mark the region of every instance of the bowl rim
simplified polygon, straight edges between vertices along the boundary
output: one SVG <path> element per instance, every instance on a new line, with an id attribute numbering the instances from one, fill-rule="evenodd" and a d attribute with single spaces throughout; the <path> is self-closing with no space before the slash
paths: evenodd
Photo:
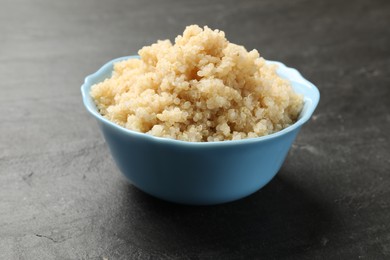
<path id="1" fill-rule="evenodd" d="M 85 77 L 84 82 L 81 87 L 83 103 L 89 113 L 93 115 L 100 122 L 124 133 L 139 138 L 154 142 L 160 143 L 190 146 L 197 146 L 201 147 L 208 146 L 228 146 L 263 142 L 277 138 L 295 130 L 307 122 L 310 118 L 318 104 L 320 97 L 320 93 L 317 87 L 306 79 L 295 69 L 287 66 L 281 62 L 270 60 L 266 60 L 267 64 L 276 64 L 278 67 L 277 72 L 282 71 L 289 76 L 286 78 L 293 83 L 299 84 L 307 89 L 310 93 L 310 95 L 304 95 L 304 105 L 309 104 L 306 110 L 301 112 L 299 119 L 293 124 L 277 132 L 265 136 L 235 140 L 231 140 L 207 142 L 193 142 L 154 136 L 149 134 L 139 132 L 125 128 L 103 117 L 97 110 L 92 98 L 89 93 L 91 87 L 97 83 L 96 79 L 101 77 L 107 70 L 112 68 L 113 64 L 117 62 L 129 59 L 139 59 L 139 55 L 133 55 L 116 58 L 107 62 L 95 72 Z"/>

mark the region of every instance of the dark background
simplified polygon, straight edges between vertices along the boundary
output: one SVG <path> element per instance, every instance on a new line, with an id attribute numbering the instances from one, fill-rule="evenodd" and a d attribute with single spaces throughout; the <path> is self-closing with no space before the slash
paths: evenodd
<path id="1" fill-rule="evenodd" d="M 390 1 L 335 1 L 172 1 L 102 1 L 2 0 L 0 4 L 0 259 L 280 259 L 390 259 L 390 34 Z M 173 39 L 184 30 L 185 26 L 194 23 L 224 30 L 231 42 L 245 45 L 249 50 L 255 48 L 267 59 L 278 60 L 297 69 L 320 89 L 322 99 L 311 121 L 303 128 L 279 174 L 269 185 L 248 198 L 224 205 L 204 207 L 181 206 L 160 201 L 144 194 L 126 182 L 114 164 L 93 118 L 88 115 L 81 102 L 80 87 L 85 77 L 113 58 L 134 54 L 143 46 L 161 39 Z"/>

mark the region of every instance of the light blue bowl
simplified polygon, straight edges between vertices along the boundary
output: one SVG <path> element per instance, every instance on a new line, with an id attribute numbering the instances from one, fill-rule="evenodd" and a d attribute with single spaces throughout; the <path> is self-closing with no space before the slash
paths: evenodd
<path id="1" fill-rule="evenodd" d="M 278 70 L 279 75 L 290 80 L 295 91 L 304 95 L 304 106 L 298 121 L 294 124 L 276 133 L 263 137 L 232 141 L 195 143 L 161 138 L 129 130 L 109 121 L 100 115 L 89 93 L 91 86 L 111 76 L 114 63 L 121 60 L 139 57 L 131 56 L 116 59 L 107 63 L 92 75 L 87 76 L 81 90 L 84 104 L 87 109 L 97 120 L 111 151 L 113 157 L 118 167 L 131 183 L 148 194 L 168 201 L 185 204 L 206 205 L 223 203 L 239 199 L 254 193 L 268 183 L 276 174 L 280 168 L 294 140 L 303 124 L 309 120 L 319 101 L 319 91 L 314 85 L 302 77 L 297 70 L 290 68 L 279 62 L 269 61 L 266 62 L 279 65 Z"/>

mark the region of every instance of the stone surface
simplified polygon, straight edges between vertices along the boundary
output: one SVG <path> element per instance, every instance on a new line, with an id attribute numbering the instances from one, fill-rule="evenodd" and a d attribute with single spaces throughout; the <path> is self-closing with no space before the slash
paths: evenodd
<path id="1" fill-rule="evenodd" d="M 390 37 L 389 33 L 390 1 L 286 1 L 127 1 L 123 0 L 101 1 L 3 0 L 0 11 L 0 259 L 247 259 L 390 259 Z M 170 204 L 147 196 L 126 182 L 115 166 L 96 124 L 83 108 L 79 89 L 84 77 L 112 58 L 136 53 L 138 49 L 159 39 L 172 38 L 182 32 L 185 26 L 194 23 L 224 30 L 231 41 L 245 45 L 248 49 L 257 48 L 266 59 L 279 60 L 299 70 L 321 90 L 321 101 L 313 118 L 302 130 L 279 174 L 268 186 L 248 198 L 228 204 L 209 207 L 193 207 Z"/>

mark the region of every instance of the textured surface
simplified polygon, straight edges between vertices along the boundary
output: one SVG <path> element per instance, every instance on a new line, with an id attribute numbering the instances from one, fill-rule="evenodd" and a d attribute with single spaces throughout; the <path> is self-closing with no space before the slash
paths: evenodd
<path id="1" fill-rule="evenodd" d="M 6 0 L 1 3 L 0 18 L 0 259 L 199 259 L 216 258 L 225 259 L 276 258 L 299 259 L 385 259 L 390 257 L 390 38 L 388 28 L 390 20 L 390 1 L 246 1 L 240 4 L 236 1 L 197 1 L 192 3 L 181 1 L 96 1 Z M 213 207 L 188 207 L 166 203 L 145 195 L 127 183 L 116 168 L 96 124 L 83 108 L 79 89 L 84 77 L 112 58 L 133 54 L 141 47 L 162 38 L 173 38 L 192 22 L 224 30 L 231 41 L 245 45 L 248 49 L 257 48 L 266 59 L 279 60 L 299 70 L 319 87 L 322 95 L 320 104 L 311 122 L 303 128 L 279 175 L 264 189 L 241 201 Z"/>

